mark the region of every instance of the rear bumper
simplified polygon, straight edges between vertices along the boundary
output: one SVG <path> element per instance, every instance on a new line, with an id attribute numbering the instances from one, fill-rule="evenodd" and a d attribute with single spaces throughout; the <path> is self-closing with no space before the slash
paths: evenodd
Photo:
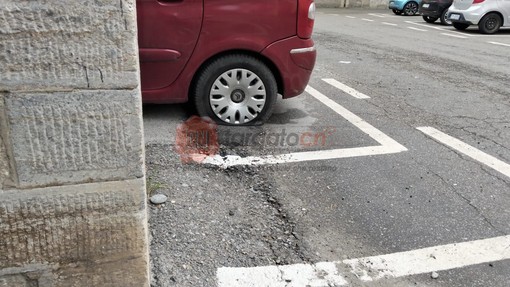
<path id="1" fill-rule="evenodd" d="M 465 19 L 464 15 L 459 13 L 449 13 L 448 15 L 448 19 L 452 21 L 452 23 L 459 23 L 473 25 L 474 23 Z M 451 19 L 451 14 L 460 14 L 459 19 Z"/>
<path id="2" fill-rule="evenodd" d="M 281 91 L 284 99 L 296 96 L 303 93 L 308 83 L 315 64 L 317 53 L 312 39 L 302 39 L 295 36 L 293 37 L 278 41 L 270 45 L 263 50 L 261 54 L 273 61 L 278 70 L 281 77 L 281 82 L 282 86 Z"/>
<path id="3" fill-rule="evenodd" d="M 486 13 L 486 9 L 481 5 L 473 5 L 467 9 L 463 10 L 455 9 L 454 5 L 452 5 L 449 10 L 448 14 L 448 18 L 453 22 L 470 24 L 471 25 L 477 25 L 480 20 L 485 13 Z M 459 15 L 459 19 L 451 19 L 452 14 L 457 14 Z"/>
<path id="4" fill-rule="evenodd" d="M 419 10 L 419 14 L 423 16 L 433 17 L 436 18 L 440 18 L 443 11 L 449 7 L 450 7 L 450 3 L 422 3 L 420 6 Z M 422 4 L 429 4 L 429 8 L 424 8 Z"/>

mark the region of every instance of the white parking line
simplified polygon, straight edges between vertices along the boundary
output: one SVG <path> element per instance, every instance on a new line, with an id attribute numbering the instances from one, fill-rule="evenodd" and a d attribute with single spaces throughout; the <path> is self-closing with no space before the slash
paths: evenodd
<path id="1" fill-rule="evenodd" d="M 510 47 L 510 44 L 501 43 L 499 42 L 495 42 L 489 41 L 488 43 L 495 45 L 506 46 L 506 47 Z"/>
<path id="2" fill-rule="evenodd" d="M 443 31 L 449 31 L 445 29 L 440 27 L 436 27 L 434 26 L 421 23 L 414 22 L 410 21 L 405 21 L 405 23 L 411 24 L 423 27 L 430 28 Z"/>
<path id="3" fill-rule="evenodd" d="M 363 147 L 313 151 L 292 153 L 277 155 L 243 157 L 231 155 L 226 156 L 216 155 L 205 158 L 202 163 L 216 165 L 225 168 L 232 166 L 245 165 L 258 165 L 273 164 L 297 162 L 323 160 L 356 157 L 374 155 L 392 154 L 407 151 L 406 148 L 379 130 L 345 108 L 308 85 L 306 92 L 327 106 L 380 144 L 381 145 Z"/>
<path id="4" fill-rule="evenodd" d="M 436 129 L 431 127 L 418 127 L 417 129 L 421 131 L 430 137 L 443 144 L 461 153 L 470 157 L 475 160 L 480 162 L 505 175 L 510 177 L 510 165 L 492 156 L 469 145 Z"/>
<path id="5" fill-rule="evenodd" d="M 399 26 L 397 24 L 385 22 L 382 22 L 382 24 L 386 25 L 395 26 Z"/>
<path id="6" fill-rule="evenodd" d="M 441 35 L 443 35 L 451 37 L 465 39 L 469 37 L 458 35 L 447 33 L 441 33 Z"/>
<path id="7" fill-rule="evenodd" d="M 427 32 L 428 30 L 418 28 L 414 27 L 406 27 L 409 29 L 415 30 L 416 31 Z"/>
<path id="8" fill-rule="evenodd" d="M 337 81 L 334 79 L 321 79 L 325 82 L 329 84 L 354 97 L 358 99 L 369 99 L 370 97 L 346 85 Z"/>
<path id="9" fill-rule="evenodd" d="M 374 22 L 374 20 L 365 18 L 362 18 L 361 20 L 370 22 Z"/>
<path id="10" fill-rule="evenodd" d="M 344 16 L 351 19 L 356 19 L 356 17 L 352 16 Z"/>
<path id="11" fill-rule="evenodd" d="M 232 268 L 222 267 L 217 270 L 218 287 L 252 287 L 273 286 L 278 287 L 291 286 L 295 287 L 316 286 L 342 286 L 349 285 L 342 276 L 341 270 L 347 270 L 356 275 L 350 284 L 357 286 L 364 282 L 447 270 L 485 263 L 510 259 L 510 235 L 467 242 L 449 244 L 397 253 L 331 262 L 323 262 L 315 264 L 300 264 L 281 266 L 268 266 L 249 268 Z"/>
<path id="12" fill-rule="evenodd" d="M 368 15 L 377 17 L 381 18 L 385 18 L 387 16 L 383 15 L 374 13 L 368 13 Z"/>

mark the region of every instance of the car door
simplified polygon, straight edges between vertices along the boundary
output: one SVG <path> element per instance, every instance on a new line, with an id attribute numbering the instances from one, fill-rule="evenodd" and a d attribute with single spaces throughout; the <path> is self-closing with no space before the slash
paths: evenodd
<path id="1" fill-rule="evenodd" d="M 202 24 L 203 14 L 203 0 L 137 0 L 138 41 L 139 43 L 141 78 L 142 90 L 149 90 L 159 89 L 171 85 L 177 78 L 184 68 L 191 56 L 198 40 Z"/>

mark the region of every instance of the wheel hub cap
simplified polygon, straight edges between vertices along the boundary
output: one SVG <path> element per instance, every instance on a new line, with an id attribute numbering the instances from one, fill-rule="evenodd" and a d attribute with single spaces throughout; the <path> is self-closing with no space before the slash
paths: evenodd
<path id="1" fill-rule="evenodd" d="M 236 90 L 234 90 L 231 95 L 231 99 L 234 103 L 238 103 L 243 102 L 245 98 L 245 94 L 242 90 L 238 89 Z"/>
<path id="2" fill-rule="evenodd" d="M 219 120 L 231 124 L 244 124 L 250 122 L 258 117 L 258 115 L 262 112 L 267 100 L 267 93 L 266 88 L 261 78 L 256 74 L 250 70 L 237 68 L 229 70 L 220 75 L 213 83 L 209 95 L 209 101 L 212 111 Z"/>

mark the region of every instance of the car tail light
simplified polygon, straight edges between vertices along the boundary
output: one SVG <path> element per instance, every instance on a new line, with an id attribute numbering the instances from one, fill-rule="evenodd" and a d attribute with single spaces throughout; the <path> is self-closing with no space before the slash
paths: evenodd
<path id="1" fill-rule="evenodd" d="M 483 2 L 486 0 L 474 0 L 473 3 L 474 4 L 478 4 Z"/>
<path id="2" fill-rule="evenodd" d="M 298 0 L 298 9 L 297 30 L 297 34 L 299 38 L 307 39 L 311 37 L 312 35 L 315 17 L 315 5 L 314 0 Z"/>

